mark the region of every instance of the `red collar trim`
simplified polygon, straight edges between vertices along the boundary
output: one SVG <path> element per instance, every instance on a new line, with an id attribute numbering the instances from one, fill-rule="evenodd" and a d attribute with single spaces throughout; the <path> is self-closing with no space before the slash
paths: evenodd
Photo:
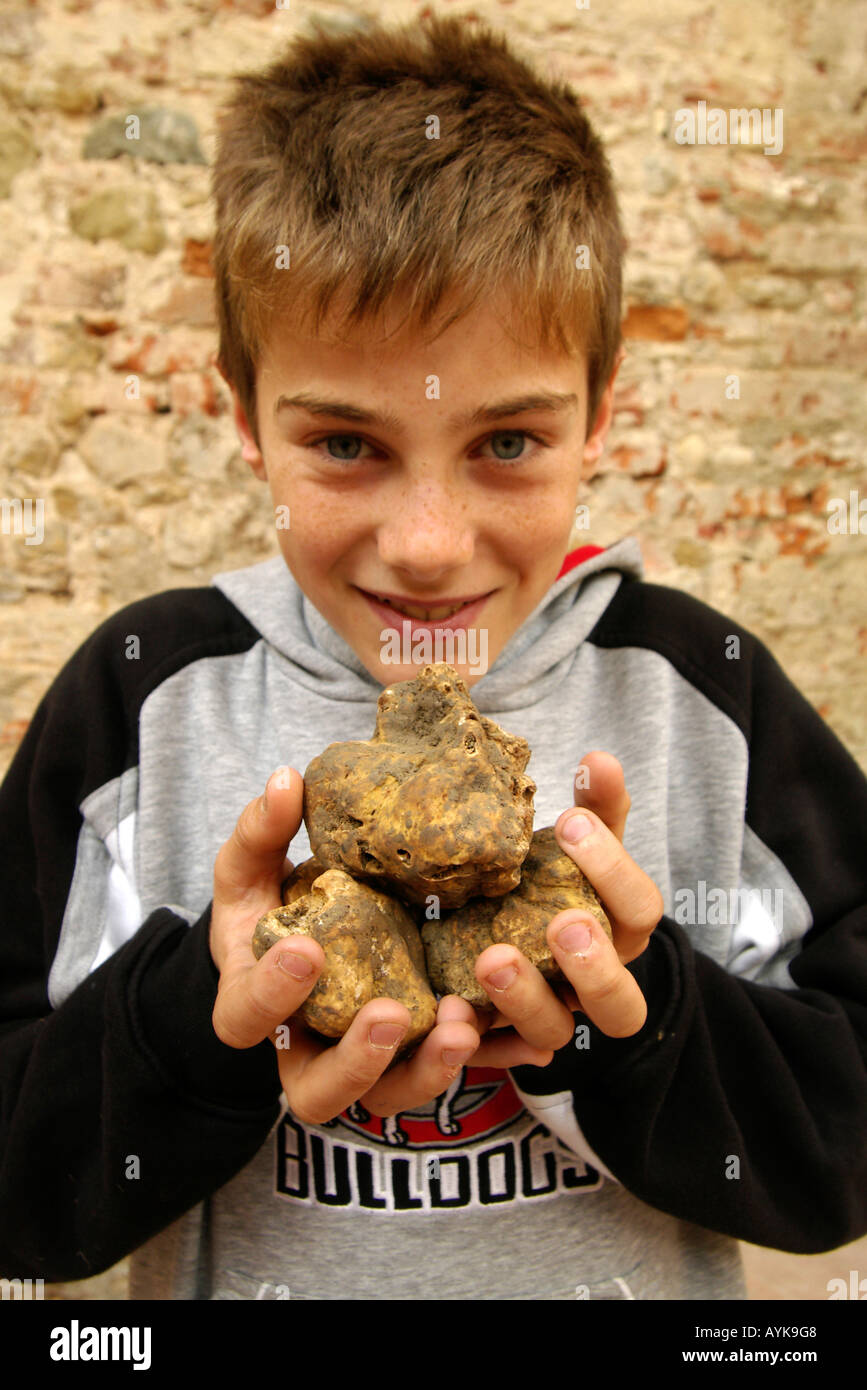
<path id="1" fill-rule="evenodd" d="M 567 553 L 556 579 L 558 580 L 578 565 L 598 554 L 603 553 L 604 547 L 592 545 L 585 545 Z"/>

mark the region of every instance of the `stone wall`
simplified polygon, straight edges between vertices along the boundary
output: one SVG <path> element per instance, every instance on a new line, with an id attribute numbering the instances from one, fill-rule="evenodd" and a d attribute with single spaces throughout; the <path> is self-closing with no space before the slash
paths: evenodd
<path id="1" fill-rule="evenodd" d="M 488 17 L 552 72 L 574 83 L 610 150 L 629 236 L 626 362 L 620 374 L 615 425 L 590 501 L 591 528 L 579 538 L 605 544 L 629 532 L 641 537 L 650 578 L 688 590 L 756 632 L 867 769 L 865 540 L 856 523 L 867 502 L 862 449 L 867 418 L 864 228 L 867 89 L 863 63 L 867 8 L 840 0 L 818 6 L 810 0 L 663 3 L 479 0 L 436 8 Z M 6 766 L 53 674 L 100 620 L 125 603 L 167 587 L 208 583 L 213 573 L 277 553 L 270 498 L 241 461 L 225 388 L 210 359 L 216 345 L 209 258 L 208 166 L 214 150 L 214 111 L 235 72 L 269 61 L 286 38 L 318 17 L 351 28 L 368 13 L 399 21 L 427 12 L 408 0 L 309 8 L 300 1 L 144 0 L 132 7 L 113 0 L 7 0 L 0 18 L 0 416 L 2 420 L 0 574 L 0 771 Z M 767 112 L 768 129 L 758 145 L 679 142 L 689 112 L 695 114 L 751 107 Z M 128 113 L 169 112 L 130 155 L 117 130 Z M 44 537 L 28 545 L 28 502 L 44 507 Z M 764 153 L 782 129 L 782 150 Z"/>
<path id="2" fill-rule="evenodd" d="M 865 186 L 864 6 L 780 0 L 762 7 L 677 0 L 662 4 L 541 2 L 476 5 L 545 67 L 574 83 L 609 146 L 628 230 L 627 360 L 620 373 L 615 426 L 590 502 L 589 540 L 604 544 L 631 531 L 642 539 L 650 577 L 687 589 L 755 631 L 866 767 L 867 743 L 862 665 L 867 645 L 863 535 L 835 531 L 834 499 L 867 507 L 862 459 L 867 355 L 863 229 Z M 321 16 L 345 27 L 363 22 L 364 6 L 311 10 L 297 0 L 139 4 L 9 0 L 0 20 L 0 81 L 7 110 L 0 120 L 0 399 L 4 512 L 0 534 L 0 770 L 10 758 L 36 703 L 60 665 L 101 618 L 119 606 L 158 589 L 208 582 L 213 573 L 276 553 L 269 497 L 241 461 L 224 385 L 211 362 L 215 338 L 209 258 L 208 164 L 214 148 L 214 111 L 235 72 L 271 59 L 285 37 Z M 752 108 L 782 115 L 782 147 L 677 143 L 685 112 L 704 101 L 709 111 Z M 169 111 L 151 145 L 111 158 L 133 144 L 116 130 L 129 112 Z M 28 504 L 42 499 L 45 539 L 28 545 Z M 376 10 L 388 20 L 424 13 L 406 0 L 388 0 Z"/>

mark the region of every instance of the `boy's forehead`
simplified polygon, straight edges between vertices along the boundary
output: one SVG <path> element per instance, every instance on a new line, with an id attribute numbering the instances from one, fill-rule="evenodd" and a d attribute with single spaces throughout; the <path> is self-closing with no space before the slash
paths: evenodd
<path id="1" fill-rule="evenodd" d="M 563 383 L 569 381 L 571 394 L 586 395 L 587 371 L 586 356 L 581 348 L 572 353 L 534 341 L 525 326 L 517 322 L 507 299 L 480 301 L 445 328 L 418 323 L 400 305 L 392 303 L 380 314 L 350 325 L 333 312 L 315 329 L 288 313 L 274 316 L 257 368 L 257 383 L 278 389 L 288 382 L 303 384 L 333 373 L 345 381 L 360 380 L 386 366 L 396 378 L 411 377 L 414 385 L 420 368 L 428 377 L 437 367 L 451 375 L 453 387 L 466 384 L 470 368 L 473 378 L 487 377 L 489 387 L 508 378 L 516 384 L 519 378 L 552 384 L 552 394 L 563 395 Z M 447 317 L 440 313 L 438 324 Z"/>

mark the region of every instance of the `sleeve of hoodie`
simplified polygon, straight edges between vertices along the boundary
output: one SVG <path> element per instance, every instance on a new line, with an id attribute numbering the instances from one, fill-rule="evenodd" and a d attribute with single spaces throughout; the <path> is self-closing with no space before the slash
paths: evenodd
<path id="1" fill-rule="evenodd" d="M 788 870 L 809 905 L 812 921 L 788 967 L 794 988 L 779 988 L 739 978 L 693 947 L 683 927 L 663 916 L 643 954 L 628 966 L 647 999 L 648 1019 L 632 1038 L 610 1039 L 579 1013 L 591 1031 L 587 1049 L 561 1048 L 547 1068 L 517 1067 L 511 1074 L 527 1105 L 576 1151 L 601 1160 L 601 1169 L 650 1205 L 682 1219 L 749 1242 L 798 1253 L 829 1251 L 867 1234 L 867 781 L 848 752 L 756 639 L 696 601 L 650 585 L 635 585 L 627 599 L 639 617 L 643 642 L 668 656 L 739 725 L 750 749 L 745 821 Z M 709 677 L 709 656 L 701 673 L 696 653 L 720 652 L 731 632 L 740 635 L 741 659 Z M 673 604 L 680 638 L 676 653 L 663 633 L 663 610 L 670 635 Z"/>
<path id="2" fill-rule="evenodd" d="M 48 979 L 62 929 L 74 932 L 78 923 L 64 919 L 82 842 L 82 803 L 89 792 L 136 764 L 138 709 L 149 690 L 186 661 L 234 649 L 257 636 L 216 590 L 180 590 L 131 606 L 102 625 L 65 666 L 37 710 L 0 790 L 0 851 L 4 889 L 0 920 L 0 1269 L 6 1276 L 77 1280 L 106 1269 L 230 1179 L 254 1156 L 278 1114 L 279 1082 L 271 1043 L 241 1052 L 221 1044 L 210 1022 L 219 977 L 209 952 L 210 904 L 192 926 L 167 906 L 152 912 L 128 941 L 83 980 L 57 1009 L 49 1002 Z M 86 872 L 112 874 L 111 893 L 124 892 L 106 848 L 87 858 Z M 155 654 L 149 666 L 126 659 L 126 632 L 151 636 L 143 646 Z"/>

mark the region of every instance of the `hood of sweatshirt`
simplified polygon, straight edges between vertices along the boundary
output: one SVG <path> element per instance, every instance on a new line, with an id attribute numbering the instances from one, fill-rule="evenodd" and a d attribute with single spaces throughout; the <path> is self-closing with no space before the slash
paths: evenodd
<path id="1" fill-rule="evenodd" d="M 566 555 L 560 574 L 539 604 L 514 633 L 485 674 L 471 688 L 472 699 L 480 712 L 524 708 L 547 696 L 567 675 L 576 649 L 590 633 L 625 576 L 642 578 L 643 566 L 638 539 L 629 536 L 607 548 L 584 547 Z M 336 701 L 367 702 L 377 697 L 383 687 L 370 675 L 351 646 L 334 630 L 297 584 L 282 555 L 246 568 L 215 575 L 211 583 L 221 590 L 258 631 L 293 666 L 293 679 L 303 686 Z"/>

